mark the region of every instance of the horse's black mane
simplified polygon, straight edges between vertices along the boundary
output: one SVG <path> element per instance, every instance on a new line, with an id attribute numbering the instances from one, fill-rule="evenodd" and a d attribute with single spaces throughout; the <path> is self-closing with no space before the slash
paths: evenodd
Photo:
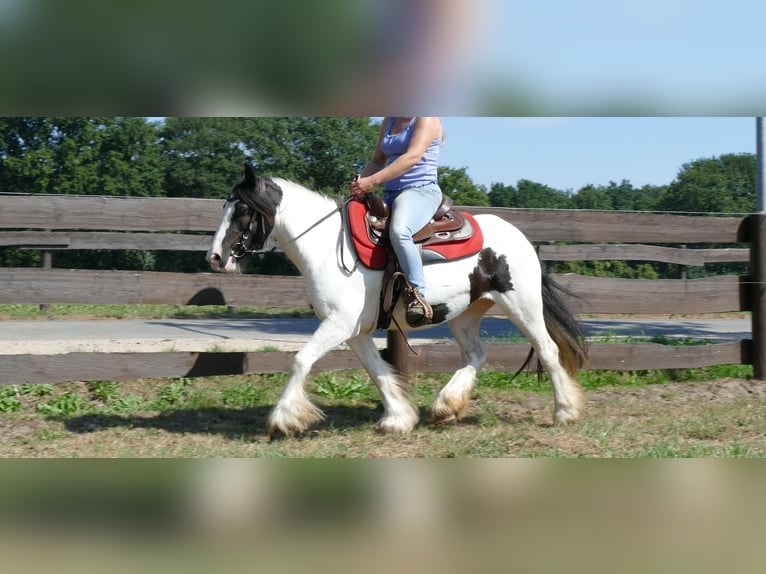
<path id="1" fill-rule="evenodd" d="M 254 234 L 253 245 L 260 250 L 273 228 L 277 210 L 283 195 L 282 188 L 269 177 L 256 177 L 250 169 L 246 168 L 243 177 L 234 187 L 227 200 L 231 201 L 237 199 L 242 201 L 254 210 L 253 217 L 256 223 L 253 227 Z"/>

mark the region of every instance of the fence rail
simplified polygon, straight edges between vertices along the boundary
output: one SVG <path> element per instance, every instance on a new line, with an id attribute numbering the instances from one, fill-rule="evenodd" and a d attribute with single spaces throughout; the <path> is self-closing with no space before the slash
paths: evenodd
<path id="1" fill-rule="evenodd" d="M 528 210 L 466 207 L 465 211 L 492 213 L 518 226 L 535 243 L 543 261 L 592 260 L 657 261 L 691 266 L 727 262 L 750 262 L 754 268 L 763 252 L 762 216 L 736 217 L 557 210 Z M 725 364 L 753 364 L 756 376 L 763 375 L 764 351 L 760 312 L 766 293 L 756 275 L 664 280 L 608 279 L 567 274 L 554 277 L 570 293 L 565 300 L 578 314 L 684 314 L 753 311 L 753 340 L 694 347 L 672 347 L 650 344 L 599 344 L 592 347 L 589 369 L 643 370 L 661 368 L 684 368 Z M 4 196 L 0 219 L 0 247 L 22 247 L 52 252 L 70 249 L 118 249 L 199 251 L 201 257 L 220 216 L 220 200 L 78 196 Z M 304 308 L 309 305 L 302 277 L 85 270 L 20 268 L 0 268 L 0 303 L 63 303 L 221 305 Z M 0 383 L 45 382 L 279 372 L 287 371 L 294 353 L 168 353 L 121 353 L 72 353 L 61 355 L 0 355 Z M 455 370 L 459 359 L 453 344 L 418 346 L 418 355 L 409 359 L 409 370 L 436 372 Z M 487 345 L 490 366 L 498 370 L 515 371 L 525 358 L 529 346 L 519 344 Z M 349 351 L 334 351 L 316 365 L 322 371 L 361 367 Z"/>

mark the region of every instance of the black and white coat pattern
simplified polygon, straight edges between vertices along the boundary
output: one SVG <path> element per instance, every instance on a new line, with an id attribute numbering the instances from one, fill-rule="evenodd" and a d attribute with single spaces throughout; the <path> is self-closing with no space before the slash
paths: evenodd
<path id="1" fill-rule="evenodd" d="M 305 277 L 310 304 L 321 321 L 317 330 L 294 358 L 288 383 L 268 419 L 269 435 L 296 435 L 323 418 L 322 412 L 310 401 L 303 384 L 315 361 L 344 342 L 356 353 L 381 395 L 385 414 L 377 425 L 381 432 L 408 433 L 419 423 L 419 413 L 397 373 L 380 356 L 372 338 L 377 322 L 382 273 L 353 263 L 354 254 L 334 200 L 285 179 L 258 178 L 248 165 L 243 176 L 226 202 L 220 223 L 206 257 L 214 271 L 238 272 L 241 259 L 232 256 L 232 248 L 242 242 L 243 233 L 247 232 L 249 253 L 282 249 Z M 474 256 L 455 261 L 424 266 L 429 300 L 434 310 L 434 323 L 447 321 L 461 353 L 460 366 L 427 411 L 430 421 L 437 423 L 456 421 L 465 415 L 477 374 L 487 360 L 480 338 L 480 319 L 496 303 L 529 340 L 551 380 L 554 398 L 553 420 L 558 424 L 572 423 L 581 417 L 586 400 L 574 376 L 587 357 L 578 324 L 555 291 L 551 279 L 543 273 L 534 247 L 516 227 L 493 215 L 477 215 L 484 237 L 483 249 Z M 394 315 L 400 325 L 407 326 L 400 303 Z"/>

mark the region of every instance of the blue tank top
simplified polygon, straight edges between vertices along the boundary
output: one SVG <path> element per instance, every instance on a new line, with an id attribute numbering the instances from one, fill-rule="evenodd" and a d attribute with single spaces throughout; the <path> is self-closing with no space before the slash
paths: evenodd
<path id="1" fill-rule="evenodd" d="M 388 191 L 398 191 L 404 189 L 419 187 L 437 183 L 437 176 L 438 160 L 441 142 L 441 135 L 429 145 L 420 161 L 407 172 L 399 177 L 385 183 L 384 189 Z M 392 117 L 381 141 L 381 150 L 387 157 L 388 165 L 407 151 L 412 137 L 415 118 L 413 118 L 401 132 L 391 135 L 390 132 L 394 121 Z"/>

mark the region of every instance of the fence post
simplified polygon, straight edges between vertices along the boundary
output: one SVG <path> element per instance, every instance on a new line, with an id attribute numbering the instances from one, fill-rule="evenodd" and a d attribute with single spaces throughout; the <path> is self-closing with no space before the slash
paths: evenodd
<path id="1" fill-rule="evenodd" d="M 401 332 L 397 329 L 392 329 L 387 331 L 387 340 L 386 359 L 398 372 L 406 382 L 408 379 L 408 347 L 405 339 Z"/>
<path id="2" fill-rule="evenodd" d="M 757 380 L 766 380 L 766 242 L 766 213 L 755 213 L 750 215 L 750 287 L 749 292 L 751 316 L 753 377 Z"/>
<path id="3" fill-rule="evenodd" d="M 52 269 L 52 252 L 49 250 L 42 250 L 41 253 L 40 267 L 44 269 Z M 44 303 L 39 305 L 39 310 L 44 313 L 50 312 L 50 304 Z M 45 229 L 44 232 L 50 232 L 50 229 Z"/>

